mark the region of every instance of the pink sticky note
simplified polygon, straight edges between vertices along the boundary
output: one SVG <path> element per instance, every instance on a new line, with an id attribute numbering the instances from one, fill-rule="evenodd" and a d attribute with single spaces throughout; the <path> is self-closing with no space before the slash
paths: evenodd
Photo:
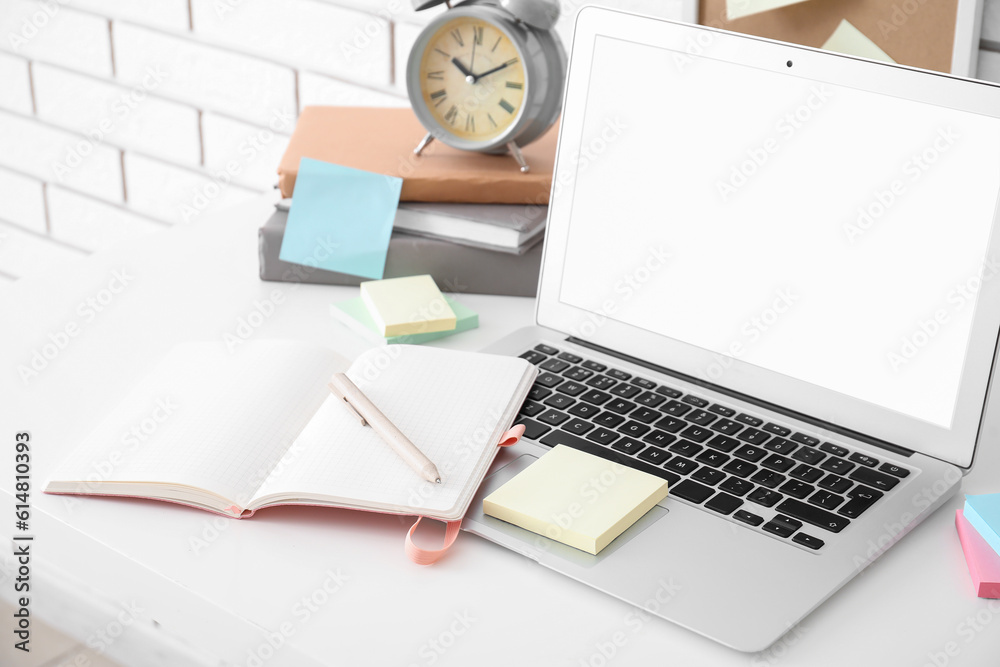
<path id="1" fill-rule="evenodd" d="M 977 595 L 982 598 L 1000 598 L 1000 557 L 976 530 L 965 518 L 962 509 L 957 509 L 956 514 L 956 526 Z"/>

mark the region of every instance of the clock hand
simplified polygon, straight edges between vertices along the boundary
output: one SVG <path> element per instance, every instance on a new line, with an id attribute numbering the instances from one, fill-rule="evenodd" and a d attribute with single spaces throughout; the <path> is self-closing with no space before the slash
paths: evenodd
<path id="1" fill-rule="evenodd" d="M 478 80 L 503 69 L 509 66 L 513 61 L 508 61 L 501 65 L 493 68 L 487 71 L 477 75 L 474 75 L 474 82 L 478 82 Z"/>
<path id="2" fill-rule="evenodd" d="M 456 57 L 452 57 L 451 61 L 465 76 L 467 80 L 470 80 L 470 83 L 474 83 L 476 78 L 474 74 L 461 63 Z"/>

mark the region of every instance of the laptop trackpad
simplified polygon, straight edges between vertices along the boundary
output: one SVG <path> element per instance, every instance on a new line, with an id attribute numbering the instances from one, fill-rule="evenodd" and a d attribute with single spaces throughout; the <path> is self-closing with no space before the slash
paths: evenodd
<path id="1" fill-rule="evenodd" d="M 467 519 L 463 528 L 514 550 L 536 560 L 546 560 L 553 556 L 570 562 L 578 567 L 592 567 L 599 564 L 670 511 L 657 504 L 596 555 L 591 554 L 487 515 L 482 512 L 483 499 L 534 462 L 538 458 L 529 454 L 524 454 L 486 478 L 469 508 Z"/>

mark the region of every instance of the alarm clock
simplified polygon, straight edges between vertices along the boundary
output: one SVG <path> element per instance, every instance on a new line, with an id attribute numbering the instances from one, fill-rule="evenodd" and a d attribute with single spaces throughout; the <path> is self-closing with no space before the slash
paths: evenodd
<path id="1" fill-rule="evenodd" d="M 453 7 L 430 22 L 417 37 L 409 57 L 406 70 L 407 91 L 415 114 L 428 132 L 413 151 L 418 156 L 434 138 L 460 150 L 512 155 L 523 173 L 529 170 L 520 149 L 541 136 L 556 120 L 561 110 L 567 58 L 561 42 L 552 29 L 559 16 L 559 0 L 468 0 Z M 412 0 L 417 12 L 448 0 Z"/>

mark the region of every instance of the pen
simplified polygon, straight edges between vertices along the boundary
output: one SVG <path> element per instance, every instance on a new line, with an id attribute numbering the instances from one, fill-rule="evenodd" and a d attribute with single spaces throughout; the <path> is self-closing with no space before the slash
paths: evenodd
<path id="1" fill-rule="evenodd" d="M 363 425 L 368 425 L 416 472 L 427 481 L 440 484 L 441 478 L 437 468 L 431 460 L 425 455 L 398 429 L 344 373 L 335 373 L 328 386 L 334 395 L 343 400 L 345 404 L 360 420 Z"/>

